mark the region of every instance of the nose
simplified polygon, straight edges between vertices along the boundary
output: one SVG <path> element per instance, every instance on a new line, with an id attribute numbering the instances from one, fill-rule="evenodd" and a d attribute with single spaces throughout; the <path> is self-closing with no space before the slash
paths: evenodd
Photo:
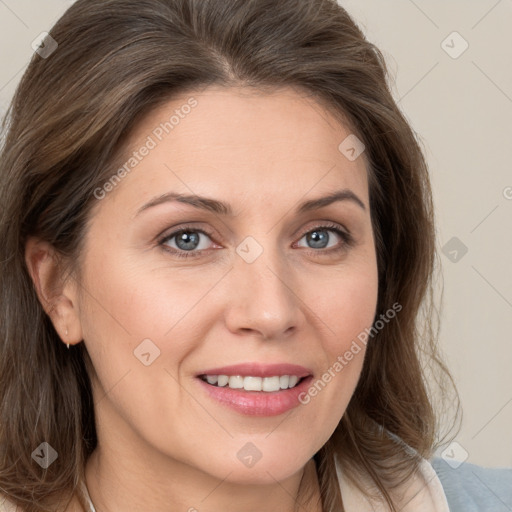
<path id="1" fill-rule="evenodd" d="M 290 268 L 276 252 L 265 249 L 257 259 L 250 263 L 237 255 L 235 259 L 234 267 L 230 273 L 229 285 L 230 289 L 225 316 L 227 326 L 231 332 L 238 334 L 253 334 L 267 340 L 280 339 L 286 338 L 299 328 L 300 324 L 304 321 L 302 311 L 303 303 L 300 298 L 300 286 Z"/>

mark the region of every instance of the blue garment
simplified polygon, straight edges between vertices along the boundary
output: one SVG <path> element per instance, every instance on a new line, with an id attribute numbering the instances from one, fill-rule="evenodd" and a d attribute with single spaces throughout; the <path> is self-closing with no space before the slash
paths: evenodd
<path id="1" fill-rule="evenodd" d="M 445 460 L 439 457 L 434 457 L 430 462 L 442 484 L 451 512 L 512 512 L 512 468 L 487 468 L 465 462 L 455 468 L 451 467 Z"/>

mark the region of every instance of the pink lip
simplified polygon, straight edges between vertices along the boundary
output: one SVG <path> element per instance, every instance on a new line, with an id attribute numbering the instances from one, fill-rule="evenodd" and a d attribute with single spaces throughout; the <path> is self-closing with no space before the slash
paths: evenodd
<path id="1" fill-rule="evenodd" d="M 263 377 L 268 377 L 288 375 L 295 375 L 300 378 L 312 375 L 312 371 L 302 366 L 284 363 L 282 364 L 266 364 L 252 362 L 246 363 L 203 370 L 195 375 L 206 375 L 248 376 Z"/>
<path id="2" fill-rule="evenodd" d="M 246 391 L 238 389 L 232 389 L 228 387 L 219 387 L 211 385 L 199 378 L 195 379 L 209 397 L 226 406 L 242 414 L 252 416 L 274 416 L 282 414 L 301 404 L 299 397 L 302 393 L 306 393 L 314 376 L 310 375 L 300 382 L 294 388 L 272 392 L 254 391 Z M 282 373 L 283 375 L 290 374 L 297 375 L 296 371 L 288 373 L 289 369 Z M 275 370 L 273 367 L 272 370 L 267 376 L 276 376 Z M 226 373 L 216 373 L 218 369 L 213 372 L 207 374 L 221 374 L 226 375 Z M 253 373 L 250 375 L 260 376 Z"/>

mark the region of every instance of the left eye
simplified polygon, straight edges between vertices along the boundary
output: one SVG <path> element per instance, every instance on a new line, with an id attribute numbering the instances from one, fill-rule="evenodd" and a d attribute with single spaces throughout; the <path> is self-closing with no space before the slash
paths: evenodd
<path id="1" fill-rule="evenodd" d="M 329 242 L 331 238 L 327 233 L 329 232 L 333 232 L 346 243 L 348 242 L 348 238 L 346 233 L 335 227 L 322 227 L 320 226 L 311 230 L 304 234 L 301 240 L 304 238 L 314 245 L 310 248 L 321 249 L 325 249 L 329 247 L 324 244 Z"/>

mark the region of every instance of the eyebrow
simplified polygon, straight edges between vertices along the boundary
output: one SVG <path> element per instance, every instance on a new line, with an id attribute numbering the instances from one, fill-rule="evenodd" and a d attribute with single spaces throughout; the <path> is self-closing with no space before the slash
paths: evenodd
<path id="1" fill-rule="evenodd" d="M 137 216 L 144 211 L 163 203 L 175 201 L 190 205 L 196 208 L 204 210 L 221 215 L 229 216 L 233 216 L 233 211 L 230 205 L 221 201 L 197 195 L 189 195 L 172 192 L 170 192 L 154 198 L 140 208 L 137 212 L 135 216 Z M 322 208 L 339 201 L 349 201 L 358 205 L 362 210 L 366 211 L 365 203 L 352 191 L 348 189 L 343 189 L 334 192 L 326 196 L 306 201 L 300 204 L 296 211 L 299 214 Z"/>

